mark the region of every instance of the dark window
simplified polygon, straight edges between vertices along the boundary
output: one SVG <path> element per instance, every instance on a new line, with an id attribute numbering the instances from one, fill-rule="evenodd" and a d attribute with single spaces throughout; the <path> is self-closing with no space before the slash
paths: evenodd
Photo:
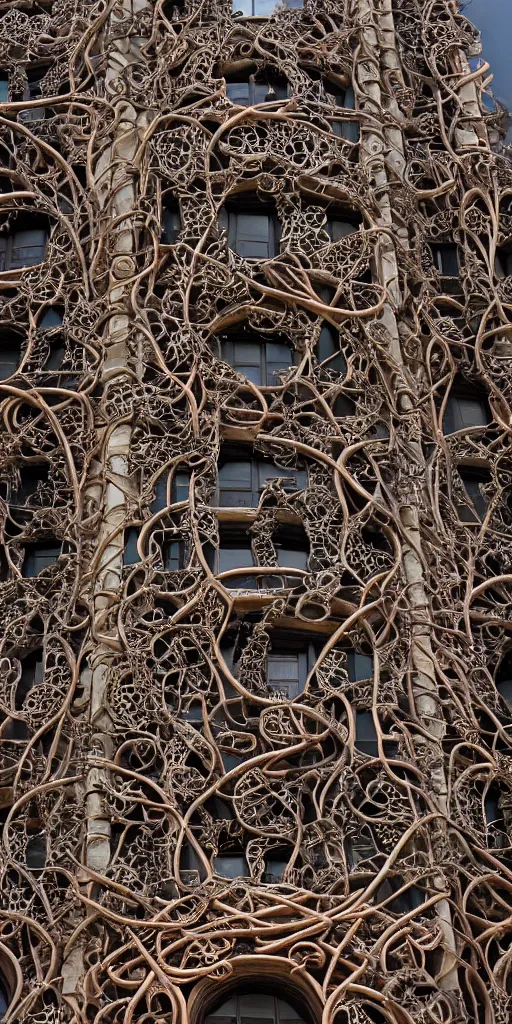
<path id="1" fill-rule="evenodd" d="M 29 836 L 26 847 L 26 863 L 28 868 L 33 871 L 38 872 L 42 871 L 46 864 L 47 853 L 46 840 L 46 835 L 43 829 L 38 831 Z"/>
<path id="2" fill-rule="evenodd" d="M 261 339 L 255 334 L 246 336 L 234 337 L 226 337 L 221 343 L 221 357 L 235 369 L 242 373 L 253 383 L 259 386 L 272 386 L 279 383 L 278 374 L 289 368 L 293 364 L 295 352 L 290 349 L 285 343 Z"/>
<path id="3" fill-rule="evenodd" d="M 172 503 L 187 501 L 189 500 L 190 488 L 190 475 L 188 472 L 181 470 L 177 470 L 173 476 L 171 492 L 171 497 Z"/>
<path id="4" fill-rule="evenodd" d="M 363 218 L 356 210 L 348 210 L 346 211 L 341 211 L 337 214 L 329 214 L 327 224 L 327 230 L 333 242 L 339 241 L 342 238 L 357 231 L 359 226 L 363 223 Z"/>
<path id="5" fill-rule="evenodd" d="M 45 462 L 28 465 L 21 469 L 19 486 L 12 492 L 11 499 L 11 504 L 22 504 L 29 498 L 36 494 L 39 484 L 43 485 L 48 482 L 49 464 Z"/>
<path id="6" fill-rule="evenodd" d="M 488 506 L 487 500 L 482 487 L 491 482 L 491 475 L 487 470 L 470 467 L 463 467 L 459 466 L 458 471 L 465 489 L 471 501 L 477 518 L 481 520 L 485 517 Z M 459 514 L 464 521 L 475 521 L 475 517 L 471 509 L 466 504 L 459 507 Z"/>
<path id="7" fill-rule="evenodd" d="M 258 459 L 243 457 L 243 449 L 240 445 L 240 458 L 236 458 L 236 446 L 226 452 L 221 450 L 219 462 L 219 482 L 217 498 L 217 504 L 222 507 L 258 507 L 261 492 L 269 480 L 281 477 L 285 478 L 284 489 L 293 492 L 306 488 L 308 484 L 307 470 L 281 467 L 269 460 Z"/>
<path id="8" fill-rule="evenodd" d="M 167 491 L 168 473 L 166 470 L 157 479 L 154 489 L 154 497 L 149 507 L 152 514 L 154 514 L 165 509 L 168 505 Z"/>
<path id="9" fill-rule="evenodd" d="M 443 424 L 443 434 L 450 434 L 466 428 L 486 426 L 491 420 L 490 410 L 485 392 L 474 389 L 470 385 L 466 385 L 464 391 L 456 385 L 450 392 L 446 408 Z"/>
<path id="10" fill-rule="evenodd" d="M 355 651 L 349 651 L 347 655 L 347 667 L 348 677 L 350 681 L 355 682 L 360 680 L 373 679 L 373 661 L 372 657 Z"/>
<path id="11" fill-rule="evenodd" d="M 273 648 L 268 656 L 267 669 L 267 684 L 269 689 L 278 693 L 289 700 L 295 699 L 303 692 L 306 682 L 308 671 L 308 660 L 306 651 L 294 653 L 290 651 L 281 652 Z"/>
<path id="12" fill-rule="evenodd" d="M 36 686 L 42 683 L 44 675 L 44 667 L 43 650 L 40 648 L 27 655 L 22 659 L 21 666 L 21 674 L 19 682 L 17 686 L 15 698 L 15 706 L 17 710 L 21 710 L 25 700 L 30 691 Z"/>
<path id="13" fill-rule="evenodd" d="M 254 563 L 249 535 L 246 528 L 233 526 L 221 526 L 219 545 L 217 556 L 217 573 L 223 573 L 246 567 L 253 567 Z M 257 575 L 247 575 L 237 574 L 226 578 L 223 584 L 229 588 L 238 589 L 255 589 L 257 585 Z"/>
<path id="14" fill-rule="evenodd" d="M 512 652 L 508 652 L 504 657 L 500 663 L 496 672 L 495 679 L 496 686 L 499 693 L 508 706 L 510 711 L 512 711 Z"/>
<path id="15" fill-rule="evenodd" d="M 278 850 L 274 850 L 265 857 L 265 867 L 262 880 L 268 884 L 274 884 L 279 883 L 282 879 L 288 866 L 288 851 L 283 850 L 282 852 Z"/>
<path id="16" fill-rule="evenodd" d="M 48 66 L 29 68 L 27 72 L 27 84 L 24 93 L 23 98 L 30 101 L 40 98 L 42 94 L 41 89 L 41 83 L 48 71 Z M 48 112 L 45 106 L 40 106 L 20 111 L 18 115 L 18 120 L 26 123 L 45 119 Z"/>
<path id="17" fill-rule="evenodd" d="M 319 650 L 317 645 L 298 633 L 287 633 L 277 630 L 273 634 L 267 661 L 267 684 L 270 690 L 278 692 L 287 699 L 296 699 L 304 690 L 308 675 L 313 669 L 318 656 Z"/>
<path id="18" fill-rule="evenodd" d="M 217 874 L 227 878 L 236 878 L 250 875 L 249 868 L 245 856 L 241 853 L 222 853 L 213 859 L 214 870 Z"/>
<path id="19" fill-rule="evenodd" d="M 370 757 L 378 757 L 378 749 L 377 734 L 374 723 L 372 713 L 368 711 L 356 711 L 356 748 Z"/>
<path id="20" fill-rule="evenodd" d="M 221 212 L 219 218 L 220 227 L 227 228 L 229 246 L 242 257 L 254 259 L 267 259 L 275 257 L 279 253 L 280 225 L 273 207 L 265 206 L 253 198 L 247 197 L 232 205 L 226 205 Z"/>
<path id="21" fill-rule="evenodd" d="M 62 307 L 52 306 L 46 308 L 37 325 L 39 331 L 44 331 L 52 329 L 62 325 L 63 315 Z"/>
<path id="22" fill-rule="evenodd" d="M 123 563 L 125 565 L 132 565 L 137 563 L 141 560 L 137 549 L 137 545 L 140 532 L 140 527 L 130 527 L 124 531 L 124 540 Z"/>
<path id="23" fill-rule="evenodd" d="M 8 94 L 9 90 L 8 85 L 8 75 L 3 71 L 0 75 L 0 103 L 8 102 L 9 97 Z"/>
<path id="24" fill-rule="evenodd" d="M 19 336 L 9 333 L 3 332 L 0 335 L 0 378 L 5 380 L 14 374 L 18 368 L 21 358 L 21 340 Z M 0 261 L 2 255 L 0 247 Z"/>
<path id="25" fill-rule="evenodd" d="M 346 375 L 347 369 L 346 359 L 340 349 L 339 342 L 339 333 L 330 324 L 324 324 L 320 332 L 317 344 L 317 357 L 319 362 L 325 363 L 325 368 Z"/>
<path id="26" fill-rule="evenodd" d="M 447 244 L 432 244 L 431 247 L 434 263 L 437 269 L 442 276 L 451 277 L 457 277 L 459 274 L 458 249 L 457 245 Z"/>
<path id="27" fill-rule="evenodd" d="M 0 271 L 22 268 L 38 264 L 44 259 L 48 234 L 48 226 L 39 226 L 18 228 L 10 234 L 0 236 Z M 41 220 L 34 216 L 33 220 Z"/>
<path id="28" fill-rule="evenodd" d="M 382 903 L 387 899 L 386 909 L 393 913 L 402 914 L 410 912 L 419 908 L 424 901 L 424 893 L 416 886 L 411 885 L 402 893 L 394 899 L 389 899 L 394 893 L 401 889 L 404 884 L 404 879 L 395 877 L 385 879 L 377 889 L 375 898 L 377 903 Z"/>
<path id="29" fill-rule="evenodd" d="M 7 986 L 1 977 L 0 980 L 0 1021 L 2 1021 L 7 1011 L 7 1008 L 9 1004 L 9 999 Z"/>
<path id="30" fill-rule="evenodd" d="M 183 569 L 185 564 L 185 549 L 183 541 L 180 537 L 164 542 L 162 546 L 162 558 L 164 571 L 174 572 Z"/>
<path id="31" fill-rule="evenodd" d="M 496 277 L 501 280 L 511 275 L 512 275 L 512 250 L 502 248 L 496 250 L 494 272 Z"/>
<path id="32" fill-rule="evenodd" d="M 236 993 L 209 1012 L 205 1019 L 205 1024 L 304 1024 L 302 1017 L 290 1004 L 272 994 L 264 994 L 261 984 L 256 988 L 240 994 Z"/>
<path id="33" fill-rule="evenodd" d="M 60 342 L 55 342 L 50 345 L 49 355 L 44 364 L 44 369 L 47 371 L 55 371 L 60 370 L 61 366 L 66 354 L 66 347 Z M 72 386 L 72 381 L 68 380 L 69 386 Z"/>
<path id="34" fill-rule="evenodd" d="M 226 96 L 235 104 L 246 106 L 286 99 L 288 94 L 288 88 L 286 80 L 273 75 L 269 75 L 267 71 L 265 80 L 257 80 L 260 76 L 252 75 L 244 81 L 226 80 Z"/>
<path id="35" fill-rule="evenodd" d="M 36 576 L 45 568 L 55 563 L 61 553 L 61 546 L 50 542 L 38 542 L 25 545 L 24 552 L 24 557 L 22 567 L 22 576 L 26 578 Z"/>
<path id="36" fill-rule="evenodd" d="M 181 228 L 181 222 L 179 204 L 174 201 L 168 200 L 163 207 L 162 212 L 162 216 L 163 228 L 161 240 L 163 245 L 172 245 L 176 244 Z"/>
<path id="37" fill-rule="evenodd" d="M 325 81 L 324 88 L 327 95 L 336 106 L 348 110 L 355 110 L 355 96 L 353 88 L 349 86 L 345 91 L 332 83 Z M 332 130 L 335 135 L 348 141 L 354 143 L 358 142 L 360 137 L 360 125 L 357 120 L 345 121 L 336 120 L 331 122 L 331 126 Z"/>

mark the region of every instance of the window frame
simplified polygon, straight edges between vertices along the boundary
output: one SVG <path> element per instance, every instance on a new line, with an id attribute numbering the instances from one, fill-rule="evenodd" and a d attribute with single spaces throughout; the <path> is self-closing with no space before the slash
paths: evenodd
<path id="1" fill-rule="evenodd" d="M 447 436 L 464 430 L 485 429 L 491 424 L 492 418 L 486 391 L 473 388 L 469 384 L 465 389 L 461 387 L 451 387 L 445 406 L 442 426 L 443 434 Z M 483 422 L 465 423 L 461 405 L 464 401 L 468 402 L 473 401 L 478 405 L 482 413 Z"/>
<path id="2" fill-rule="evenodd" d="M 264 488 L 266 479 L 276 479 L 283 476 L 296 481 L 288 487 L 284 485 L 285 492 L 294 493 L 306 489 L 309 485 L 309 479 L 308 466 L 290 471 L 262 457 L 260 459 L 254 458 L 254 451 L 241 445 L 219 452 L 217 483 L 214 498 L 216 508 L 257 508 Z M 222 470 L 229 464 L 233 465 L 250 466 L 250 486 L 246 488 L 238 486 L 223 487 L 221 479 Z M 237 505 L 222 502 L 222 495 L 227 493 L 250 494 L 251 504 L 239 501 Z M 305 474 L 305 481 L 304 486 L 296 485 L 299 474 Z M 264 476 L 266 465 L 269 469 L 268 475 Z"/>
<path id="3" fill-rule="evenodd" d="M 432 254 L 433 263 L 440 276 L 444 278 L 449 278 L 456 281 L 460 276 L 459 246 L 455 243 L 429 242 L 429 244 Z M 448 255 L 449 251 L 453 255 L 454 253 L 457 264 L 457 271 L 455 274 L 445 271 L 443 264 L 443 253 Z"/>
<path id="4" fill-rule="evenodd" d="M 27 579 L 36 579 L 44 569 L 56 564 L 62 553 L 62 541 L 59 546 L 55 543 L 51 545 L 48 541 L 40 540 L 23 545 L 23 558 L 20 566 L 22 578 Z M 44 552 L 45 548 L 56 553 L 51 557 L 37 558 L 38 552 Z M 28 573 L 28 567 L 33 565 L 37 571 Z M 38 567 L 37 562 L 43 563 Z"/>
<path id="5" fill-rule="evenodd" d="M 280 254 L 281 225 L 274 205 L 248 199 L 244 205 L 241 197 L 237 203 L 227 201 L 219 212 L 219 226 L 227 230 L 228 247 L 242 259 L 254 260 L 259 262 L 274 259 Z M 240 221 L 241 217 L 267 217 L 267 224 L 266 243 L 250 236 L 246 239 L 240 239 Z M 240 252 L 238 247 L 244 242 L 253 242 L 267 245 L 268 255 L 246 255 Z"/>
<path id="6" fill-rule="evenodd" d="M 297 364 L 297 354 L 296 349 L 291 347 L 287 343 L 253 334 L 237 334 L 233 333 L 218 339 L 218 348 L 220 352 L 220 357 L 238 372 L 244 373 L 244 362 L 247 368 L 259 371 L 260 383 L 252 379 L 246 372 L 245 375 L 255 386 L 264 388 L 280 386 L 276 375 L 272 378 L 272 374 L 277 374 L 279 370 L 284 371 Z M 276 360 L 272 361 L 269 357 L 269 349 L 270 345 L 285 347 L 289 357 L 292 361 L 286 366 L 279 367 Z M 251 364 L 248 356 L 245 361 L 236 356 L 236 345 L 252 345 L 259 348 L 259 360 Z M 271 368 L 274 361 L 274 369 Z"/>
<path id="7" fill-rule="evenodd" d="M 18 227 L 16 231 L 16 225 L 13 225 L 13 230 L 8 234 L 0 235 L 0 272 L 7 272 L 23 270 L 40 264 L 45 260 L 47 245 L 50 233 L 42 227 L 32 228 Z M 25 234 L 40 232 L 44 239 L 43 243 L 24 244 L 24 245 L 15 244 L 17 237 L 23 233 L 27 233 Z M 14 257 L 14 253 L 18 250 L 23 250 L 30 249 L 39 250 L 39 252 L 34 254 L 35 258 L 28 262 L 18 262 L 18 258 Z"/>

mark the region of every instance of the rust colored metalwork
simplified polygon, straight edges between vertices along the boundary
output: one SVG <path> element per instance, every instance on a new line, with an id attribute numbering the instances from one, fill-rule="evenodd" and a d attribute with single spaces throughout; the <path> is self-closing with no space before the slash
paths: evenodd
<path id="1" fill-rule="evenodd" d="M 499 112 L 490 99 L 488 66 L 474 63 L 478 34 L 453 2 L 442 0 L 319 0 L 233 12 L 231 0 L 39 0 L 0 3 L 0 513 L 2 907 L 0 917 L 0 1017 L 11 1024 L 199 1024 L 239 993 L 276 994 L 311 1024 L 508 1024 L 511 1015 L 512 671 L 512 171 Z"/>

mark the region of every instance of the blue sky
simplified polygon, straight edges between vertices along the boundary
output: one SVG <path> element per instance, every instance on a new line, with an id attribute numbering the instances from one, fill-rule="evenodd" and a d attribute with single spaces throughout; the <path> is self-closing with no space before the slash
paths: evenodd
<path id="1" fill-rule="evenodd" d="M 494 77 L 492 88 L 496 98 L 505 103 L 512 112 L 512 0 L 470 0 L 463 13 L 477 26 L 481 33 L 482 43 L 482 57 L 490 63 Z"/>

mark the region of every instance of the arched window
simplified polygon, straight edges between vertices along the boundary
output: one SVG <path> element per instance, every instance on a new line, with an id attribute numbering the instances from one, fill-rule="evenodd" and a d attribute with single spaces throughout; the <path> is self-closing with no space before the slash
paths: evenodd
<path id="1" fill-rule="evenodd" d="M 258 989 L 233 994 L 216 1008 L 209 1012 L 203 1024 L 305 1024 L 304 1020 L 294 1008 L 286 1001 L 273 994 L 264 994 L 259 986 Z"/>

